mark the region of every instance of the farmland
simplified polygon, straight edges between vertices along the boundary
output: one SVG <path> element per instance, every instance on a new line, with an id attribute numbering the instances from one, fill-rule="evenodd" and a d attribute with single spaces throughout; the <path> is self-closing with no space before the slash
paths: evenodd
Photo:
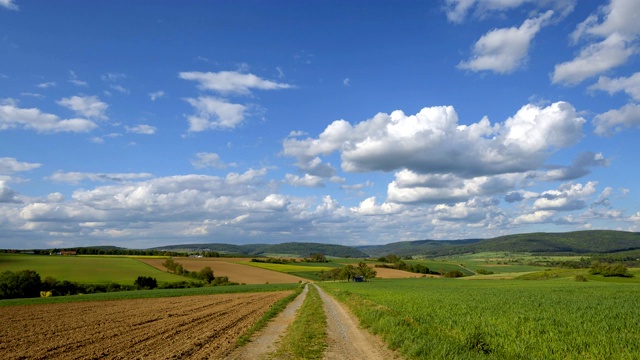
<path id="1" fill-rule="evenodd" d="M 3 359 L 40 358 L 65 359 L 71 356 L 75 358 L 96 358 L 100 357 L 119 358 L 215 358 L 229 352 L 238 337 L 256 322 L 275 302 L 292 292 L 272 292 L 163 298 L 23 306 L 0 307 L 0 314 L 4 324 L 0 331 L 1 346 L 0 353 Z"/>
<path id="2" fill-rule="evenodd" d="M 378 281 L 357 286 L 346 283 L 322 283 L 322 287 L 348 305 L 365 327 L 382 336 L 392 348 L 396 348 L 408 358 L 460 359 L 475 358 L 551 359 L 582 358 L 633 359 L 640 351 L 640 284 L 634 279 L 618 279 L 614 281 L 577 282 L 568 277 L 545 281 L 508 280 L 492 281 L 465 281 L 445 279 L 411 279 Z"/>
<path id="3" fill-rule="evenodd" d="M 8 254 L 0 253 L 0 273 L 7 270 L 14 271 L 28 269 L 38 272 L 42 278 L 50 276 L 60 280 L 65 280 L 83 283 L 109 283 L 132 284 L 137 276 L 152 276 L 160 282 L 173 282 L 185 280 L 180 276 L 158 271 L 152 267 L 134 258 L 114 256 L 58 256 L 38 255 Z"/>

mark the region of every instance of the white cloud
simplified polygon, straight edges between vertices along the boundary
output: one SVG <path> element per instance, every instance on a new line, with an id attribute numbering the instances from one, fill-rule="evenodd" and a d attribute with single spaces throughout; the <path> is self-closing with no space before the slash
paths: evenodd
<path id="1" fill-rule="evenodd" d="M 117 82 L 126 79 L 126 75 L 121 73 L 111 72 L 113 73 L 108 73 L 101 75 L 101 79 L 106 82 Z"/>
<path id="2" fill-rule="evenodd" d="M 5 181 L 1 180 L 0 181 L 0 203 L 21 203 L 20 199 L 18 197 L 18 193 L 12 189 L 7 185 Z"/>
<path id="3" fill-rule="evenodd" d="M 609 160 L 605 158 L 602 153 L 585 152 L 579 155 L 570 166 L 558 167 L 547 171 L 538 178 L 547 181 L 562 181 L 573 180 L 584 176 L 590 173 L 590 168 L 598 166 L 609 166 Z"/>
<path id="4" fill-rule="evenodd" d="M 598 90 L 607 91 L 610 95 L 620 91 L 624 91 L 636 101 L 640 101 L 640 72 L 635 72 L 631 77 L 621 77 L 614 79 L 603 76 L 600 77 L 597 83 L 590 86 L 588 90 Z"/>
<path id="5" fill-rule="evenodd" d="M 84 81 L 78 79 L 77 75 L 76 74 L 73 70 L 69 70 L 69 73 L 70 79 L 67 81 L 77 86 L 83 87 L 87 87 L 88 85 L 88 83 Z"/>
<path id="6" fill-rule="evenodd" d="M 48 88 L 57 86 L 56 82 L 46 82 L 35 85 L 40 88 Z"/>
<path id="7" fill-rule="evenodd" d="M 640 126 L 640 105 L 630 103 L 618 109 L 613 109 L 601 114 L 596 115 L 593 120 L 595 128 L 594 132 L 598 135 L 603 136 L 608 136 L 621 131 L 625 128 L 628 128 L 636 126 Z"/>
<path id="8" fill-rule="evenodd" d="M 493 14 L 500 14 L 515 9 L 524 5 L 532 5 L 537 8 L 547 9 L 551 9 L 564 16 L 571 12 L 575 6 L 576 0 L 445 0 L 445 10 L 448 20 L 454 23 L 463 23 L 470 11 L 475 18 L 481 19 Z"/>
<path id="9" fill-rule="evenodd" d="M 69 98 L 64 98 L 56 102 L 60 105 L 68 108 L 72 110 L 77 114 L 83 116 L 94 119 L 106 120 L 108 116 L 104 115 L 109 105 L 99 100 L 97 96 L 73 96 Z"/>
<path id="10" fill-rule="evenodd" d="M 160 90 L 161 91 L 152 92 L 154 93 L 149 93 L 149 96 L 152 101 L 156 101 L 156 100 L 165 96 L 165 95 L 164 91 Z"/>
<path id="11" fill-rule="evenodd" d="M 634 52 L 635 50 L 628 47 L 626 42 L 619 34 L 615 33 L 601 42 L 592 44 L 582 49 L 577 57 L 573 60 L 556 65 L 552 77 L 552 82 L 567 85 L 575 85 L 583 81 L 588 78 L 625 63 Z"/>
<path id="12" fill-rule="evenodd" d="M 37 98 L 41 99 L 45 97 L 44 96 L 38 93 L 23 92 L 19 95 L 24 96 L 25 96 Z"/>
<path id="13" fill-rule="evenodd" d="M 376 204 L 376 197 L 369 197 L 361 202 L 358 207 L 352 207 L 351 211 L 360 215 L 370 216 L 396 214 L 404 210 L 404 206 L 399 204 L 389 203 L 383 203 L 379 205 Z"/>
<path id="14" fill-rule="evenodd" d="M 132 126 L 134 127 L 125 126 L 126 131 L 132 133 L 148 135 L 154 135 L 157 130 L 157 128 L 153 126 L 144 124 L 139 124 L 141 125 Z"/>
<path id="15" fill-rule="evenodd" d="M 38 108 L 19 108 L 14 104 L 6 103 L 0 106 L 0 131 L 11 128 L 20 127 L 35 130 L 39 132 L 87 132 L 98 126 L 94 122 L 84 119 L 61 119 L 57 116 L 52 114 L 42 113 Z"/>
<path id="16" fill-rule="evenodd" d="M 19 10 L 18 4 L 17 6 L 14 1 L 15 0 L 0 0 L 0 6 L 12 10 Z"/>
<path id="17" fill-rule="evenodd" d="M 231 103 L 223 99 L 207 96 L 203 96 L 196 98 L 190 98 L 184 99 L 195 108 L 197 114 L 188 116 L 189 128 L 189 132 L 199 132 L 214 129 L 232 129 L 241 124 L 244 119 L 246 108 L 244 105 Z"/>
<path id="18" fill-rule="evenodd" d="M 58 171 L 49 177 L 49 179 L 58 182 L 73 184 L 77 184 L 85 180 L 96 182 L 122 182 L 147 178 L 154 176 L 148 173 L 98 173 L 76 172 L 66 172 Z"/>
<path id="19" fill-rule="evenodd" d="M 540 167 L 552 151 L 575 144 L 582 136 L 582 126 L 585 120 L 578 116 L 574 108 L 569 103 L 559 102 L 543 108 L 530 104 L 522 107 L 514 116 L 501 123 L 491 125 L 487 118 L 470 125 L 459 125 L 457 114 L 451 106 L 425 108 L 415 115 L 407 116 L 401 111 L 395 111 L 391 114 L 380 113 L 368 120 L 352 125 L 343 120 L 334 121 L 316 138 L 286 138 L 283 143 L 283 154 L 298 158 L 297 164 L 307 163 L 319 155 L 326 156 L 336 151 L 341 153 L 342 169 L 349 172 L 388 171 L 407 169 L 419 174 L 453 174 L 467 178 L 495 174 L 504 174 L 529 171 Z"/>
<path id="20" fill-rule="evenodd" d="M 117 84 L 113 84 L 109 87 L 119 92 L 127 94 L 130 92 L 128 89 L 123 87 L 123 86 Z"/>
<path id="21" fill-rule="evenodd" d="M 551 211 L 535 211 L 535 212 L 518 216 L 514 221 L 515 224 L 522 224 L 539 223 L 543 223 L 548 221 L 555 213 Z"/>
<path id="22" fill-rule="evenodd" d="M 0 160 L 0 175 L 9 175 L 18 172 L 22 172 L 31 170 L 40 167 L 41 165 L 40 163 L 36 163 L 18 162 L 15 158 L 7 157 L 2 157 Z"/>
<path id="23" fill-rule="evenodd" d="M 233 71 L 222 71 L 220 72 L 180 72 L 178 76 L 182 79 L 195 81 L 199 83 L 198 87 L 203 90 L 209 90 L 218 92 L 223 94 L 232 93 L 246 95 L 250 93 L 252 89 L 266 90 L 287 89 L 294 86 L 284 83 L 279 83 L 272 81 L 263 79 L 253 74 L 246 74 Z"/>
<path id="24" fill-rule="evenodd" d="M 577 42 L 582 39 L 589 40 L 588 44 L 583 48 L 575 59 L 556 65 L 552 78 L 553 83 L 568 85 L 575 85 L 591 77 L 626 63 L 631 56 L 638 52 L 637 40 L 640 35 L 640 22 L 636 19 L 640 10 L 640 3 L 636 0 L 611 0 L 609 4 L 598 9 L 597 13 L 590 15 L 587 19 L 577 26 L 571 37 L 572 42 Z"/>
<path id="25" fill-rule="evenodd" d="M 324 187 L 323 178 L 314 175 L 306 174 L 302 177 L 296 175 L 290 174 L 285 174 L 285 183 L 286 183 L 292 186 L 301 187 L 306 187 L 315 188 Z"/>
<path id="26" fill-rule="evenodd" d="M 227 167 L 221 160 L 218 154 L 212 153 L 201 152 L 196 154 L 196 159 L 191 160 L 191 164 L 197 169 L 207 168 L 207 167 L 223 169 Z"/>
<path id="27" fill-rule="evenodd" d="M 475 177 L 470 179 L 464 179 L 452 174 L 434 174 L 420 175 L 407 170 L 403 170 L 395 174 L 395 180 L 388 185 L 387 196 L 387 201 L 406 204 L 419 203 L 427 203 L 436 204 L 465 201 L 473 197 L 500 194 L 513 189 L 522 183 L 526 178 L 528 174 L 507 174 Z"/>
<path id="28" fill-rule="evenodd" d="M 495 29 L 482 36 L 476 43 L 473 50 L 473 57 L 467 61 L 461 62 L 457 67 L 473 71 L 491 71 L 501 74 L 511 73 L 523 65 L 526 60 L 531 42 L 534 37 L 553 15 L 553 11 L 550 10 L 536 18 L 525 20 L 519 28 L 514 27 L 499 29 Z"/>
<path id="29" fill-rule="evenodd" d="M 351 80 L 349 78 L 345 78 L 343 81 L 343 85 L 348 87 L 349 86 L 351 85 Z"/>
<path id="30" fill-rule="evenodd" d="M 585 185 L 579 184 L 563 184 L 559 189 L 546 191 L 540 194 L 539 198 L 535 200 L 533 206 L 536 211 L 541 210 L 569 211 L 582 209 L 586 207 L 586 198 L 592 195 L 596 192 L 596 188 L 597 182 L 589 182 Z"/>

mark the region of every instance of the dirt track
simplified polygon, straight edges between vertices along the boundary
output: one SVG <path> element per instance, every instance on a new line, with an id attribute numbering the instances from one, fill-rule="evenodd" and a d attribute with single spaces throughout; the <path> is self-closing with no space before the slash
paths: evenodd
<path id="1" fill-rule="evenodd" d="M 274 302 L 286 296 L 292 292 L 272 292 L 268 293 L 232 294 L 154 299 L 148 299 L 7 307 L 0 308 L 3 325 L 0 329 L 0 359 L 68 359 L 103 358 L 114 359 L 145 358 L 164 359 L 173 358 L 212 359 L 221 358 L 231 350 L 238 336 L 262 316 Z"/>

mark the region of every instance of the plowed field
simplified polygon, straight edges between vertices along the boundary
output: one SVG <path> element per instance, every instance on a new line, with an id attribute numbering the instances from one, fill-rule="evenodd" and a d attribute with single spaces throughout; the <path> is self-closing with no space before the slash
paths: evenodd
<path id="1" fill-rule="evenodd" d="M 292 292 L 274 292 L 268 293 L 233 294 L 150 299 L 145 299 L 5 307 L 0 308 L 2 323 L 0 327 L 0 359 L 65 359 L 106 358 L 115 359 L 148 358 L 160 359 L 177 358 L 210 359 L 221 358 L 231 350 L 237 338 L 266 312 L 271 305 Z"/>
<path id="2" fill-rule="evenodd" d="M 268 283 L 272 284 L 291 283 L 296 283 L 300 281 L 306 281 L 305 279 L 295 276 L 274 271 L 245 265 L 236 263 L 240 261 L 248 261 L 251 259 L 203 258 L 187 258 L 175 257 L 174 260 L 182 265 L 186 270 L 193 271 L 198 271 L 207 266 L 211 267 L 214 272 L 215 276 L 227 276 L 230 281 L 234 282 L 250 284 L 263 284 Z M 155 259 L 141 258 L 140 260 L 163 271 L 167 271 L 162 265 L 166 259 Z"/>

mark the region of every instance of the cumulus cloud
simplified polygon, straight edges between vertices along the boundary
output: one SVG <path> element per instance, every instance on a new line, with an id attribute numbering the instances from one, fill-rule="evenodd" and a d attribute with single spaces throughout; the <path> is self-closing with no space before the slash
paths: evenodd
<path id="1" fill-rule="evenodd" d="M 533 208 L 537 211 L 547 210 L 560 211 L 569 211 L 582 209 L 586 207 L 586 199 L 592 195 L 595 194 L 597 182 L 589 182 L 585 185 L 568 183 L 563 185 L 556 190 L 549 190 L 540 194 L 539 198 L 534 201 Z"/>
<path id="2" fill-rule="evenodd" d="M 0 160 L 0 175 L 9 175 L 18 172 L 22 172 L 31 170 L 39 167 L 42 165 L 39 163 L 34 163 L 22 162 L 18 161 L 14 158 L 8 157 L 2 157 Z"/>
<path id="3" fill-rule="evenodd" d="M 636 101 L 640 101 L 640 72 L 638 72 L 629 77 L 621 77 L 614 79 L 605 76 L 601 76 L 596 84 L 590 85 L 589 90 L 598 90 L 607 91 L 610 95 L 622 91 L 623 91 Z"/>
<path id="4" fill-rule="evenodd" d="M 12 189 L 7 185 L 5 181 L 1 180 L 0 181 L 0 203 L 21 203 L 21 202 L 18 197 L 18 193 Z"/>
<path id="5" fill-rule="evenodd" d="M 188 116 L 189 128 L 189 132 L 199 132 L 214 129 L 232 129 L 241 124 L 244 119 L 246 108 L 244 105 L 231 103 L 219 98 L 208 96 L 203 96 L 196 98 L 190 98 L 184 99 L 195 108 L 196 114 Z"/>
<path id="6" fill-rule="evenodd" d="M 284 182 L 292 186 L 301 187 L 306 187 L 315 188 L 324 187 L 324 183 L 322 178 L 318 176 L 307 174 L 301 177 L 296 175 L 290 174 L 286 174 Z"/>
<path id="7" fill-rule="evenodd" d="M 90 120 L 76 118 L 72 119 L 61 119 L 55 115 L 41 112 L 38 108 L 19 108 L 13 103 L 9 102 L 0 105 L 0 131 L 12 128 L 21 127 L 25 129 L 34 130 L 40 132 L 87 132 L 98 126 Z"/>
<path id="8" fill-rule="evenodd" d="M 475 223 L 489 221 L 491 217 L 502 217 L 503 215 L 496 209 L 497 201 L 490 198 L 473 198 L 465 202 L 461 202 L 453 204 L 440 204 L 435 206 L 432 211 L 435 218 L 439 221 L 441 221 Z"/>
<path id="9" fill-rule="evenodd" d="M 626 128 L 637 126 L 640 126 L 640 105 L 629 103 L 618 109 L 613 109 L 595 116 L 593 120 L 593 124 L 595 128 L 594 131 L 597 135 L 604 136 L 608 136 L 621 131 Z"/>
<path id="10" fill-rule="evenodd" d="M 522 183 L 528 174 L 517 174 L 519 173 L 476 177 L 469 179 L 462 178 L 452 174 L 417 174 L 408 170 L 403 170 L 395 174 L 395 180 L 388 185 L 387 194 L 387 201 L 399 203 L 426 203 L 437 204 L 464 201 L 473 197 L 500 194 L 513 189 Z"/>
<path id="11" fill-rule="evenodd" d="M 97 96 L 71 96 L 73 97 L 60 99 L 57 103 L 74 111 L 78 115 L 94 119 L 104 120 L 108 119 L 105 113 L 108 107 L 107 104 L 99 100 Z"/>
<path id="12" fill-rule="evenodd" d="M 538 168 L 554 150 L 575 144 L 582 136 L 582 126 L 585 120 L 578 116 L 574 108 L 569 103 L 559 102 L 543 108 L 530 104 L 523 107 L 512 117 L 501 123 L 491 124 L 487 118 L 470 125 L 459 125 L 457 114 L 452 106 L 423 108 L 418 114 L 408 116 L 399 110 L 390 114 L 380 113 L 368 120 L 353 125 L 343 120 L 334 121 L 316 138 L 286 138 L 283 143 L 283 154 L 297 158 L 297 164 L 308 162 L 319 155 L 326 156 L 336 151 L 341 153 L 341 169 L 350 172 L 385 171 L 406 169 L 419 174 L 454 174 L 461 177 L 470 178 L 486 175 L 522 172 Z"/>
<path id="13" fill-rule="evenodd" d="M 536 18 L 526 19 L 520 27 L 515 27 L 499 29 L 495 29 L 482 36 L 474 45 L 472 58 L 458 64 L 458 68 L 474 71 L 492 71 L 499 74 L 504 74 L 513 72 L 523 65 L 526 60 L 531 42 L 534 37 L 553 15 L 553 11 L 550 10 Z"/>
<path id="14" fill-rule="evenodd" d="M 191 164 L 197 169 L 207 168 L 207 167 L 223 169 L 227 167 L 225 163 L 221 161 L 220 156 L 215 153 L 200 152 L 195 155 L 195 159 L 191 160 Z"/>
<path id="15" fill-rule="evenodd" d="M 134 127 L 125 126 L 126 131 L 132 133 L 148 135 L 154 135 L 157 130 L 157 128 L 153 126 L 144 124 L 139 124 L 141 125 L 132 126 Z"/>
<path id="16" fill-rule="evenodd" d="M 179 72 L 180 79 L 195 81 L 199 84 L 198 87 L 203 90 L 209 90 L 224 94 L 238 94 L 245 95 L 250 94 L 252 89 L 265 90 L 272 90 L 293 88 L 290 84 L 276 82 L 264 79 L 252 74 L 248 74 L 232 71 L 223 71 L 219 72 Z"/>
<path id="17" fill-rule="evenodd" d="M 571 37 L 572 42 L 577 42 L 583 39 L 587 40 L 587 45 L 582 48 L 577 57 L 572 60 L 556 65 L 552 77 L 553 83 L 568 85 L 575 85 L 591 77 L 626 63 L 631 56 L 638 51 L 637 40 L 640 35 L 640 24 L 637 20 L 637 15 L 640 11 L 640 2 L 633 0 L 611 0 L 608 5 L 600 7 L 596 13 L 591 15 L 584 21 L 577 26 Z"/>
<path id="18" fill-rule="evenodd" d="M 395 214 L 400 212 L 404 209 L 403 205 L 392 203 L 388 203 L 376 204 L 376 197 L 369 197 L 361 202 L 358 207 L 353 207 L 349 210 L 360 215 L 370 216 Z"/>
<path id="19" fill-rule="evenodd" d="M 87 180 L 95 182 L 120 182 L 141 179 L 152 177 L 154 175 L 147 173 L 99 173 L 77 172 L 66 172 L 58 171 L 49 177 L 49 179 L 58 182 L 73 184 L 77 184 L 83 181 Z"/>

